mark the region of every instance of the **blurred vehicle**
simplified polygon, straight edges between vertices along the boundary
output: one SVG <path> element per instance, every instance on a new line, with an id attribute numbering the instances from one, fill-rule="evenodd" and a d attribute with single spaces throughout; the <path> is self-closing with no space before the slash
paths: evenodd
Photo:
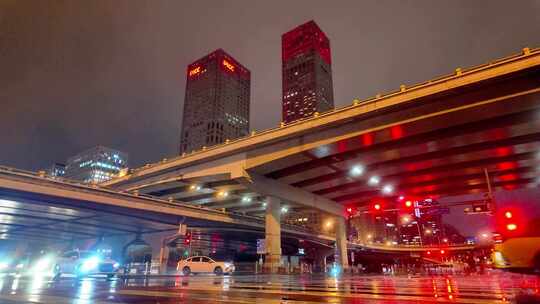
<path id="1" fill-rule="evenodd" d="M 226 262 L 217 262 L 210 258 L 205 256 L 196 256 L 181 260 L 177 263 L 177 270 L 182 272 L 182 274 L 187 275 L 191 273 L 213 273 L 217 275 L 221 275 L 225 273 L 229 274 L 235 271 L 235 267 L 232 263 Z"/>
<path id="2" fill-rule="evenodd" d="M 55 278 L 59 278 L 62 274 L 72 274 L 78 277 L 93 275 L 107 275 L 108 278 L 115 276 L 121 265 L 114 260 L 92 251 L 83 251 L 73 250 L 65 253 L 60 257 L 57 260 L 53 270 Z"/>
<path id="3" fill-rule="evenodd" d="M 26 269 L 27 265 L 26 261 L 20 258 L 16 258 L 12 259 L 8 258 L 3 258 L 0 262 L 0 273 L 4 273 L 17 274 L 21 273 Z"/>
<path id="4" fill-rule="evenodd" d="M 494 234 L 494 249 L 492 253 L 492 260 L 494 268 L 502 269 L 517 272 L 523 272 L 527 273 L 534 272 L 540 273 L 540 219 L 529 220 L 514 210 L 505 210 L 497 219 L 497 224 L 499 233 Z"/>

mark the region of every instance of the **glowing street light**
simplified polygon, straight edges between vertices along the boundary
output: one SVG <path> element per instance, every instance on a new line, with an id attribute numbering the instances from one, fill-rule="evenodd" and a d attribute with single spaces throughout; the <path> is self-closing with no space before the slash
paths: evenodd
<path id="1" fill-rule="evenodd" d="M 219 191 L 217 194 L 218 197 L 222 197 L 223 198 L 228 197 L 229 193 L 226 191 Z"/>
<path id="2" fill-rule="evenodd" d="M 288 211 L 288 207 L 284 206 L 281 208 L 281 212 L 283 213 L 287 213 Z"/>
<path id="3" fill-rule="evenodd" d="M 364 172 L 364 167 L 360 165 L 356 165 L 351 168 L 350 173 L 351 176 L 356 177 L 362 175 Z"/>
<path id="4" fill-rule="evenodd" d="M 376 176 L 372 176 L 368 181 L 368 184 L 371 185 L 375 185 L 379 184 L 380 180 L 380 178 Z"/>
<path id="5" fill-rule="evenodd" d="M 402 223 L 407 224 L 411 221 L 411 217 L 409 215 L 405 215 L 400 219 L 402 219 Z"/>
<path id="6" fill-rule="evenodd" d="M 390 194 L 392 193 L 394 189 L 392 185 L 385 185 L 382 190 L 382 192 L 386 194 Z"/>

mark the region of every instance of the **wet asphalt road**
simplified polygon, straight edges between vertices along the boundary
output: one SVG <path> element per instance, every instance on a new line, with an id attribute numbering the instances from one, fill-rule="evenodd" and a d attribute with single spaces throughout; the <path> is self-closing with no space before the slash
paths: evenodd
<path id="1" fill-rule="evenodd" d="M 540 303 L 540 277 L 502 273 L 487 275 L 421 277 L 391 276 L 344 276 L 335 278 L 318 275 L 287 276 L 283 275 L 250 275 L 217 277 L 212 275 L 201 275 L 186 277 L 123 279 L 87 278 L 80 280 L 64 278 L 57 282 L 38 277 L 15 277 L 7 275 L 0 277 L 0 303 L 6 304 L 25 303 L 84 304 L 97 303 L 101 304 L 112 303 L 162 304 L 171 303 L 356 303 L 514 303 Z"/>

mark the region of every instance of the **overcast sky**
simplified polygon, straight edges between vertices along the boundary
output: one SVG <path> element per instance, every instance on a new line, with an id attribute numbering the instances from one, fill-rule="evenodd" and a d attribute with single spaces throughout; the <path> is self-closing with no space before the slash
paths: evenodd
<path id="1" fill-rule="evenodd" d="M 353 98 L 365 98 L 384 91 L 394 90 L 401 84 L 411 84 L 451 72 L 454 68 L 475 65 L 517 52 L 524 46 L 540 47 L 540 1 L 402 1 L 358 1 L 252 1 L 138 1 L 134 0 L 98 1 L 44 1 L 0 0 L 0 164 L 34 170 L 41 168 L 95 145 L 105 145 L 129 153 L 131 166 L 135 166 L 177 154 L 180 122 L 184 95 L 186 65 L 217 48 L 223 48 L 252 71 L 251 110 L 251 127 L 258 130 L 276 126 L 280 120 L 281 61 L 280 34 L 313 18 L 326 33 L 331 42 L 336 106 L 349 105 Z"/>

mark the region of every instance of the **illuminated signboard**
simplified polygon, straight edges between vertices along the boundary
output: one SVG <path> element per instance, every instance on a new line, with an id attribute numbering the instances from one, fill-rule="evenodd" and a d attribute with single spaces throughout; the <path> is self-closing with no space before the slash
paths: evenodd
<path id="1" fill-rule="evenodd" d="M 201 71 L 201 67 L 199 66 L 195 68 L 194 68 L 189 71 L 189 76 L 191 77 L 196 75 L 200 73 Z"/>
<path id="2" fill-rule="evenodd" d="M 232 72 L 236 71 L 235 70 L 235 66 L 226 60 L 224 59 L 222 62 L 223 66 L 227 67 L 226 68 Z"/>

